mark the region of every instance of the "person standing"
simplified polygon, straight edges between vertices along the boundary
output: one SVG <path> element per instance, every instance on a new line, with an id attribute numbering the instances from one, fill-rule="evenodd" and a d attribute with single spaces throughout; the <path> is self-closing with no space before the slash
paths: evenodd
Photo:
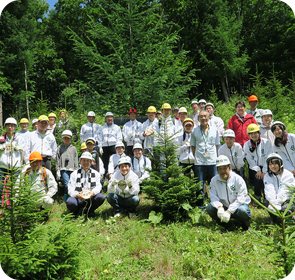
<path id="1" fill-rule="evenodd" d="M 224 133 L 224 124 L 223 120 L 219 117 L 217 117 L 214 115 L 215 109 L 214 105 L 211 103 L 207 103 L 205 106 L 205 110 L 209 112 L 210 117 L 209 124 L 211 127 L 213 126 L 218 130 L 220 139 L 221 140 Z"/>
<path id="2" fill-rule="evenodd" d="M 132 150 L 133 150 L 133 146 L 137 143 L 141 144 L 142 140 L 140 139 L 140 135 L 142 128 L 142 123 L 141 123 L 135 119 L 138 113 L 136 109 L 132 108 L 131 108 L 128 113 L 130 119 L 131 120 L 124 124 L 122 132 L 124 140 L 127 144 L 127 154 L 130 158 L 133 155 Z"/>
<path id="3" fill-rule="evenodd" d="M 88 123 L 82 125 L 80 132 L 80 139 L 81 143 L 86 141 L 87 139 L 91 137 L 95 139 L 95 143 L 96 145 L 98 144 L 100 129 L 101 131 L 101 125 L 94 122 L 95 120 L 95 114 L 93 111 L 89 111 L 87 115 Z"/>
<path id="4" fill-rule="evenodd" d="M 189 118 L 193 120 L 194 122 L 195 127 L 199 125 L 199 123 L 196 124 L 196 120 L 198 123 L 198 115 L 199 111 L 198 106 L 198 102 L 197 100 L 193 100 L 191 103 L 191 106 L 193 110 L 193 114 L 192 112 L 189 116 Z"/>
<path id="5" fill-rule="evenodd" d="M 55 137 L 56 135 L 56 119 L 57 117 L 55 113 L 51 113 L 48 115 L 49 123 L 47 130 L 51 132 L 51 134 L 52 132 Z"/>
<path id="6" fill-rule="evenodd" d="M 262 124 L 262 117 L 263 109 L 257 109 L 258 99 L 255 95 L 251 95 L 248 100 L 249 104 L 251 108 L 245 113 L 253 115 L 256 121 L 259 126 Z"/>
<path id="7" fill-rule="evenodd" d="M 73 138 L 71 139 L 75 142 L 79 141 L 78 140 L 78 136 L 76 127 L 73 122 L 70 121 L 69 118 L 68 112 L 65 109 L 61 110 L 59 114 L 60 118 L 60 120 L 57 125 L 56 130 L 56 131 L 60 133 L 60 136 L 64 130 L 71 130 L 72 132 Z"/>
<path id="8" fill-rule="evenodd" d="M 29 120 L 25 118 L 22 118 L 20 121 L 20 125 L 21 129 L 17 134 L 22 137 L 25 141 L 27 144 L 28 137 L 30 133 L 30 131 L 28 129 L 29 124 Z"/>
<path id="9" fill-rule="evenodd" d="M 273 119 L 273 115 L 271 111 L 268 109 L 264 110 L 263 109 L 262 118 L 262 123 L 260 126 L 261 137 L 264 138 L 268 139 L 271 143 L 273 147 L 274 146 L 275 138 L 274 134 L 271 131 L 271 127 Z"/>

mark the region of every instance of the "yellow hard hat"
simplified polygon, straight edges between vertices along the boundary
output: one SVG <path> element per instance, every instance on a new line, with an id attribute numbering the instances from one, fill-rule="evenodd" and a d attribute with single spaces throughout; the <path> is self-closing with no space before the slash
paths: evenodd
<path id="1" fill-rule="evenodd" d="M 155 112 L 156 114 L 156 108 L 154 106 L 150 106 L 149 108 L 148 106 L 147 112 Z"/>
<path id="2" fill-rule="evenodd" d="M 252 124 L 254 123 L 250 124 L 247 128 L 247 132 L 248 134 L 251 133 L 258 131 L 260 131 L 260 129 L 258 125 L 256 124 Z"/>
<path id="3" fill-rule="evenodd" d="M 81 151 L 83 149 L 87 149 L 86 141 L 85 143 L 84 141 L 81 145 Z"/>
<path id="4" fill-rule="evenodd" d="M 53 117 L 57 118 L 56 114 L 55 113 L 51 113 L 48 115 L 48 119 L 49 117 Z"/>
<path id="5" fill-rule="evenodd" d="M 49 120 L 47 116 L 45 115 L 41 115 L 40 117 L 39 115 L 38 121 L 45 121 L 49 122 Z"/>
<path id="6" fill-rule="evenodd" d="M 171 108 L 170 104 L 166 103 L 164 103 L 161 108 L 162 110 L 165 109 L 171 109 Z"/>
<path id="7" fill-rule="evenodd" d="M 20 124 L 25 124 L 25 123 L 29 124 L 29 120 L 27 118 L 23 118 L 20 120 Z"/>
<path id="8" fill-rule="evenodd" d="M 183 125 L 187 122 L 192 122 L 193 126 L 194 124 L 194 123 L 193 119 L 189 118 L 187 118 L 183 121 Z"/>

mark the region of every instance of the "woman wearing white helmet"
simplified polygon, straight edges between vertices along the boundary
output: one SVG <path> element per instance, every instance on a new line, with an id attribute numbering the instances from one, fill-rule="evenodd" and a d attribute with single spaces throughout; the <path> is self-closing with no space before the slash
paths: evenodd
<path id="1" fill-rule="evenodd" d="M 279 121 L 275 121 L 271 126 L 271 130 L 275 136 L 275 140 L 273 148 L 273 152 L 279 154 L 282 158 L 284 162 L 284 165 L 285 169 L 289 170 L 295 177 L 295 135 L 291 133 L 286 132 L 286 127 L 283 123 Z"/>
<path id="2" fill-rule="evenodd" d="M 266 199 L 278 210 L 284 212 L 288 205 L 291 198 L 291 192 L 290 187 L 295 188 L 295 180 L 293 174 L 289 171 L 284 168 L 284 164 L 283 160 L 280 155 L 276 154 L 277 153 L 273 153 L 268 156 L 266 160 L 267 164 L 267 173 L 264 177 L 265 193 Z M 270 213 L 271 218 L 274 223 L 279 222 L 278 217 Z M 269 203 L 268 208 L 275 212 L 275 210 Z"/>
<path id="3" fill-rule="evenodd" d="M 140 201 L 138 194 L 140 190 L 138 176 L 130 169 L 131 165 L 129 157 L 121 157 L 118 163 L 119 169 L 117 172 L 116 171 L 109 182 L 107 199 L 109 203 L 114 209 L 114 217 L 119 217 L 124 210 L 129 212 L 129 218 L 136 216 L 135 210 L 138 205 Z"/>

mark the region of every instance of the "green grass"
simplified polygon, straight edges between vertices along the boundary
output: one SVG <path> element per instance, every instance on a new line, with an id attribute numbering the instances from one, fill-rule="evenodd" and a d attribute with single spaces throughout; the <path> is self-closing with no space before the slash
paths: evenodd
<path id="1" fill-rule="evenodd" d="M 253 232 L 243 232 L 239 230 L 228 232 L 218 225 L 205 213 L 205 221 L 200 225 L 193 225 L 190 221 L 173 223 L 162 223 L 154 228 L 147 220 L 150 210 L 158 211 L 153 207 L 153 203 L 142 194 L 140 194 L 141 201 L 137 211 L 137 218 L 130 219 L 126 216 L 122 216 L 116 220 L 111 218 L 112 210 L 107 201 L 96 211 L 98 217 L 85 221 L 82 217 L 71 220 L 77 224 L 77 229 L 81 234 L 84 251 L 80 259 L 80 275 L 77 275 L 77 279 L 279 279 L 284 276 L 281 264 L 277 262 L 272 254 L 274 249 L 261 244 L 255 232 L 259 232 L 270 237 L 275 237 L 275 229 L 267 225 L 270 220 L 268 214 L 264 210 L 250 206 L 253 217 L 252 222 Z M 59 220 L 63 214 L 67 212 L 65 204 L 55 203 L 48 223 L 55 222 Z"/>

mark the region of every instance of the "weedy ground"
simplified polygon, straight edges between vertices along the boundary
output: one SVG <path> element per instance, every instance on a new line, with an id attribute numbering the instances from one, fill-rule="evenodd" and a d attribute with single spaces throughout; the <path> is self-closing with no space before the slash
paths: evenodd
<path id="1" fill-rule="evenodd" d="M 147 219 L 151 210 L 158 212 L 152 201 L 147 199 L 144 194 L 140 194 L 141 201 L 137 211 L 137 217 L 130 219 L 126 214 L 116 219 L 112 218 L 112 210 L 107 201 L 96 211 L 97 216 L 86 221 L 83 217 L 73 218 L 72 222 L 77 224 L 77 229 L 81 234 L 84 251 L 80 260 L 80 273 L 76 279 L 248 279 L 281 279 L 284 275 L 282 265 L 278 260 L 277 254 L 272 247 L 261 244 L 258 233 L 275 239 L 277 232 L 275 228 L 268 225 L 270 221 L 269 215 L 263 209 L 250 206 L 252 214 L 252 232 L 244 232 L 240 230 L 232 231 L 226 231 L 212 220 L 206 212 L 204 212 L 205 218 L 203 224 L 193 224 L 189 221 L 163 222 L 154 227 Z M 50 215 L 48 223 L 56 222 L 67 212 L 65 204 L 56 203 Z"/>

